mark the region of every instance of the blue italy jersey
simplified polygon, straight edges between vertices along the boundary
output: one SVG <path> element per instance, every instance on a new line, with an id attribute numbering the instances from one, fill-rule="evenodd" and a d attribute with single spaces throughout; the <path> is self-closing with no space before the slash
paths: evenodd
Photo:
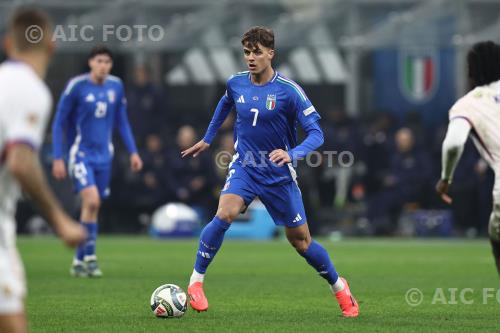
<path id="1" fill-rule="evenodd" d="M 58 103 L 56 116 L 53 125 L 53 154 L 55 159 L 63 158 L 63 140 L 70 148 L 70 160 L 76 154 L 85 157 L 87 161 L 96 165 L 110 164 L 113 154 L 112 136 L 114 127 L 117 126 L 129 152 L 133 153 L 137 151 L 133 138 L 126 112 L 126 100 L 123 85 L 119 78 L 109 75 L 102 84 L 96 84 L 90 78 L 90 74 L 84 74 L 71 79 L 67 85 Z"/>
<path id="2" fill-rule="evenodd" d="M 269 160 L 269 154 L 276 149 L 290 150 L 297 145 L 297 127 L 299 123 L 304 128 L 320 119 L 319 115 L 301 87 L 291 80 L 282 76 L 277 71 L 271 80 L 263 85 L 256 85 L 251 81 L 249 72 L 243 72 L 235 75 L 228 80 L 226 93 L 219 103 L 218 107 L 226 110 L 234 106 L 236 110 L 237 116 L 235 127 L 235 143 L 236 153 L 232 163 L 238 163 L 245 168 L 251 177 L 259 183 L 268 185 L 275 184 L 282 184 L 295 180 L 296 174 L 291 164 L 280 167 Z M 206 135 L 207 142 L 212 141 Z"/>

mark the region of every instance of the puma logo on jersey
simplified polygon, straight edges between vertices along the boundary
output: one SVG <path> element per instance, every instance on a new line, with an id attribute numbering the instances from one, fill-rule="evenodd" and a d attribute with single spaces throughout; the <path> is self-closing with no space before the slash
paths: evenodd
<path id="1" fill-rule="evenodd" d="M 296 223 L 302 220 L 302 218 L 300 214 L 297 214 L 297 215 L 293 221 L 292 223 Z"/>
<path id="2" fill-rule="evenodd" d="M 237 103 L 245 103 L 245 100 L 243 95 L 242 95 L 237 99 Z"/>
<path id="3" fill-rule="evenodd" d="M 95 100 L 95 96 L 91 93 L 87 95 L 85 99 L 86 102 L 94 102 Z"/>

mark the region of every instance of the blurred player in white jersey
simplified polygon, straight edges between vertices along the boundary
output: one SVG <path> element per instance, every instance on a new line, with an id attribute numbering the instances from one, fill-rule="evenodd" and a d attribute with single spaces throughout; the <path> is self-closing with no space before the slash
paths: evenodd
<path id="1" fill-rule="evenodd" d="M 448 189 L 456 166 L 462 153 L 465 142 L 470 134 L 481 156 L 495 172 L 495 183 L 493 191 L 494 208 L 491 214 L 488 230 L 497 269 L 500 275 L 500 46 L 490 41 L 475 44 L 469 52 L 467 57 L 469 82 L 471 90 L 454 104 L 449 113 L 450 121 L 445 139 L 443 143 L 442 172 L 441 179 L 435 188 L 445 202 L 451 203 L 451 198 L 448 194 Z"/>
<path id="2" fill-rule="evenodd" d="M 0 65 L 0 333 L 27 332 L 27 326 L 24 308 L 24 299 L 26 290 L 23 266 L 16 249 L 15 240 L 15 214 L 16 204 L 21 189 L 37 203 L 42 213 L 52 225 L 57 233 L 68 246 L 76 246 L 85 239 L 85 230 L 73 221 L 61 208 L 48 186 L 38 159 L 37 150 L 42 142 L 52 103 L 50 92 L 43 81 L 49 61 L 54 50 L 50 21 L 44 13 L 36 9 L 22 8 L 14 13 L 8 25 L 4 46 L 9 59 Z"/>

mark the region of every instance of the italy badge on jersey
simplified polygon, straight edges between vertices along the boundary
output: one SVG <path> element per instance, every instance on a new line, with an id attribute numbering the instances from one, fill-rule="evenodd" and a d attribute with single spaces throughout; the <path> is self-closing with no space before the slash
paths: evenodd
<path id="1" fill-rule="evenodd" d="M 107 91 L 108 99 L 110 103 L 114 103 L 115 101 L 115 96 L 116 98 L 115 91 L 111 89 Z"/>
<path id="2" fill-rule="evenodd" d="M 272 94 L 268 94 L 267 96 L 266 105 L 266 109 L 270 110 L 274 110 L 276 106 L 276 95 Z"/>

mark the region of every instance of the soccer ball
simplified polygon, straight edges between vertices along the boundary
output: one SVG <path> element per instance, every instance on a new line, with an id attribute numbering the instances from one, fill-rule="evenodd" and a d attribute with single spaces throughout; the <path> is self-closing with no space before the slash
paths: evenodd
<path id="1" fill-rule="evenodd" d="M 187 298 L 186 294 L 179 286 L 172 284 L 166 284 L 155 289 L 151 296 L 150 302 L 151 308 L 154 314 L 158 317 L 168 318 L 175 317 L 181 317 L 187 310 Z"/>

